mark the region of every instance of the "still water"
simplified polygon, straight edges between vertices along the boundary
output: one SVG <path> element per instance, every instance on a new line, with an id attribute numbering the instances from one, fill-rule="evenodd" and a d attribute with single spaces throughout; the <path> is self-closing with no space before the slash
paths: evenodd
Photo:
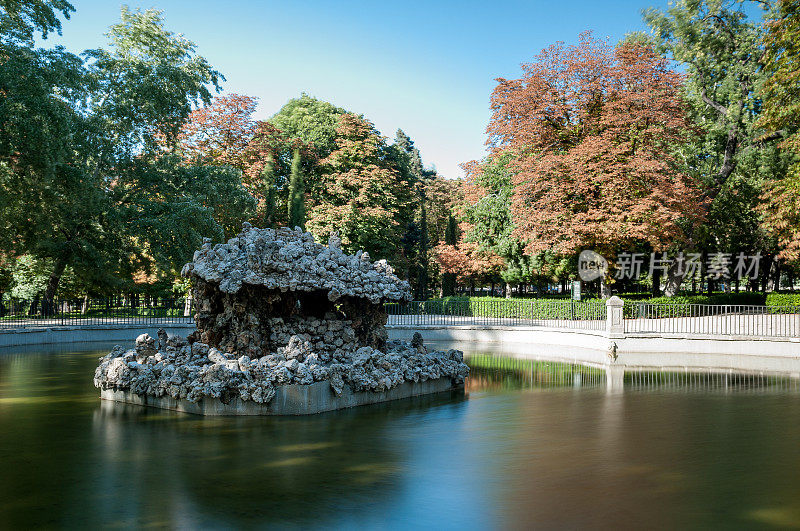
<path id="1" fill-rule="evenodd" d="M 101 402 L 91 380 L 97 358 L 109 348 L 91 351 L 0 353 L 0 527 L 151 527 L 209 528 L 252 527 L 515 528 L 661 528 L 800 527 L 800 395 L 797 379 L 649 373 L 627 376 L 623 392 L 607 392 L 602 371 L 548 362 L 521 362 L 499 354 L 470 353 L 473 370 L 466 391 L 298 418 L 205 418 L 165 411 Z"/>

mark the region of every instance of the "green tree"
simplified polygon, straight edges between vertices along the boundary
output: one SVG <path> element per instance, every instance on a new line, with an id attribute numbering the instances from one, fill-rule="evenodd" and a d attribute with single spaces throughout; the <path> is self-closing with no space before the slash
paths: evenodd
<path id="1" fill-rule="evenodd" d="M 398 176 L 401 182 L 398 190 L 406 195 L 398 198 L 400 204 L 406 206 L 401 209 L 397 222 L 406 228 L 401 239 L 402 255 L 395 259 L 397 265 L 406 270 L 408 279 L 415 285 L 416 299 L 426 299 L 428 294 L 429 268 L 428 250 L 430 246 L 428 231 L 428 209 L 426 193 L 426 182 L 436 176 L 435 172 L 428 171 L 424 169 L 420 152 L 411 139 L 402 129 L 398 129 L 393 144 L 389 147 L 388 156 L 394 163 L 398 171 Z"/>
<path id="2" fill-rule="evenodd" d="M 458 228 L 456 220 L 454 216 L 450 213 L 448 220 L 445 237 L 445 244 L 449 246 L 456 247 L 458 240 Z M 455 295 L 456 273 L 446 272 L 442 274 L 442 295 L 446 297 Z"/>
<path id="3" fill-rule="evenodd" d="M 483 252 L 489 251 L 502 257 L 506 267 L 499 275 L 506 284 L 506 296 L 510 297 L 511 285 L 529 281 L 535 274 L 533 257 L 525 254 L 526 243 L 520 240 L 514 235 L 515 227 L 511 211 L 511 202 L 514 189 L 512 181 L 513 172 L 508 166 L 512 157 L 507 152 L 490 156 L 481 163 L 473 163 L 466 166 L 469 172 L 465 187 L 466 204 L 462 214 L 470 228 L 464 236 L 465 241 L 476 242 Z"/>
<path id="4" fill-rule="evenodd" d="M 289 227 L 300 227 L 305 229 L 305 181 L 301 166 L 301 158 L 300 151 L 296 149 L 293 155 L 289 185 L 288 214 L 288 221 Z"/>
<path id="5" fill-rule="evenodd" d="M 685 66 L 687 77 L 685 91 L 693 110 L 695 121 L 705 133 L 693 158 L 698 175 L 705 178 L 709 197 L 713 199 L 719 194 L 741 159 L 742 152 L 751 147 L 756 139 L 753 126 L 760 105 L 754 94 L 760 78 L 758 59 L 762 28 L 760 24 L 750 21 L 742 8 L 743 2 L 731 2 L 720 0 L 681 0 L 664 12 L 652 8 L 644 11 L 644 18 L 654 31 L 661 48 L 674 60 Z"/>
<path id="6" fill-rule="evenodd" d="M 61 34 L 62 27 L 59 14 L 68 20 L 71 13 L 75 11 L 74 6 L 65 0 L 0 0 L 0 35 L 4 42 L 14 42 L 29 47 L 33 47 L 35 35 L 39 32 L 45 40 L 50 32 Z"/>
<path id="7" fill-rule="evenodd" d="M 277 193 L 275 177 L 275 167 L 271 155 L 268 155 L 267 159 L 261 173 L 261 177 L 263 185 L 266 190 L 265 197 L 264 218 L 266 227 L 274 227 L 276 223 L 276 209 Z"/>
<path id="8" fill-rule="evenodd" d="M 310 231 L 321 241 L 326 241 L 331 231 L 337 231 L 341 235 L 343 248 L 351 253 L 361 249 L 368 251 L 373 258 L 393 258 L 396 252 L 397 244 L 404 229 L 397 220 L 404 208 L 403 199 L 409 193 L 389 157 L 385 139 L 379 135 L 371 123 L 354 114 L 346 114 L 341 117 L 337 132 L 337 149 L 319 163 L 319 193 L 312 195 L 307 224 Z"/>
<path id="9" fill-rule="evenodd" d="M 103 121 L 103 128 L 109 136 L 116 156 L 131 157 L 143 152 L 158 150 L 160 142 L 173 147 L 194 106 L 199 103 L 210 104 L 212 96 L 208 84 L 217 89 L 224 77 L 210 66 L 206 59 L 196 53 L 196 45 L 181 35 L 176 35 L 163 28 L 162 12 L 154 10 L 132 12 L 127 6 L 122 6 L 120 23 L 112 25 L 108 33 L 109 48 L 90 50 L 84 53 L 89 60 L 89 71 L 96 86 L 91 101 L 91 112 Z"/>
<path id="10" fill-rule="evenodd" d="M 237 232 L 254 208 L 255 202 L 242 186 L 239 171 L 228 166 L 183 166 L 177 157 L 139 158 L 123 169 L 113 190 L 114 203 L 120 205 L 112 212 L 118 227 L 123 227 L 130 248 L 135 249 L 136 267 L 148 272 L 175 276 L 194 251 L 201 245 L 204 237 L 219 239 Z M 221 213 L 227 224 L 220 224 L 217 220 Z"/>
<path id="11" fill-rule="evenodd" d="M 707 214 L 703 223 L 685 225 L 684 230 L 688 236 L 688 244 L 703 252 L 752 252 L 760 250 L 775 253 L 775 242 L 765 236 L 760 220 L 760 203 L 766 184 L 786 173 L 787 162 L 785 156 L 775 151 L 774 143 L 782 134 L 777 131 L 765 133 L 758 122 L 759 115 L 770 107 L 762 101 L 761 87 L 768 80 L 760 63 L 764 30 L 762 23 L 749 19 L 745 7 L 749 4 L 769 9 L 771 2 L 755 2 L 712 0 L 682 0 L 663 12 L 650 8 L 643 16 L 653 29 L 661 50 L 685 67 L 686 77 L 684 96 L 690 105 L 692 119 L 699 133 L 695 141 L 684 145 L 679 158 L 684 161 L 684 171 L 692 175 L 705 190 L 703 206 Z M 668 293 L 675 293 L 682 279 L 668 279 Z M 764 271 L 769 272 L 770 264 L 765 261 Z"/>
<path id="12" fill-rule="evenodd" d="M 35 48 L 33 42 L 21 42 L 17 36 L 26 34 L 19 24 L 31 19 L 29 33 L 42 29 L 43 33 L 56 27 L 47 14 L 27 18 L 19 15 L 9 32 L 2 35 L 0 82 L 0 118 L 5 130 L 0 137 L 0 241 L 3 249 L 17 256 L 26 254 L 52 266 L 41 306 L 48 311 L 67 269 L 92 282 L 113 284 L 113 277 L 130 273 L 144 257 L 174 265 L 179 261 L 175 254 L 139 247 L 153 237 L 154 224 L 140 222 L 173 208 L 192 216 L 194 202 L 220 214 L 224 225 L 232 225 L 236 216 L 247 211 L 248 199 L 229 186 L 231 180 L 202 179 L 194 169 L 196 181 L 180 190 L 174 187 L 184 176 L 172 159 L 152 161 L 158 136 L 174 137 L 195 102 L 209 100 L 208 84 L 216 85 L 219 76 L 194 50 L 194 44 L 163 29 L 159 12 L 132 13 L 123 8 L 121 23 L 110 28 L 110 49 L 87 52 L 88 64 L 59 48 L 51 50 Z M 177 247 L 196 240 L 191 234 L 202 221 L 182 217 L 175 219 L 166 242 L 177 242 Z M 33 11 L 22 9 L 18 13 L 30 13 L 47 6 L 66 7 L 64 2 L 14 3 L 37 6 Z M 136 183 L 150 180 L 149 192 Z M 153 174 L 169 180 L 161 183 L 150 178 Z"/>
<path id="13" fill-rule="evenodd" d="M 269 119 L 270 123 L 280 130 L 282 134 L 290 138 L 297 138 L 307 144 L 312 144 L 318 158 L 324 158 L 336 148 L 337 127 L 340 117 L 347 111 L 332 104 L 312 97 L 304 93 L 298 98 L 291 99 L 273 116 Z"/>
<path id="14" fill-rule="evenodd" d="M 764 37 L 764 53 L 762 60 L 764 77 L 762 85 L 763 111 L 759 118 L 758 125 L 764 128 L 766 137 L 781 137 L 780 148 L 785 151 L 784 157 L 788 167 L 785 172 L 775 174 L 766 181 L 763 206 L 761 210 L 765 228 L 778 239 L 780 246 L 780 258 L 796 261 L 800 260 L 800 3 L 795 0 L 782 0 L 777 3 L 767 22 L 767 31 Z"/>

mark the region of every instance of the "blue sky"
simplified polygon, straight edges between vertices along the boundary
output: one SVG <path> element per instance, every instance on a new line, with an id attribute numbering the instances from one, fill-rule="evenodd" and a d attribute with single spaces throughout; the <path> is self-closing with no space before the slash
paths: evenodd
<path id="1" fill-rule="evenodd" d="M 147 0 L 125 2 L 132 8 L 156 8 L 164 11 L 167 29 L 186 36 L 198 45 L 198 51 L 226 76 L 225 90 L 259 97 L 258 117 L 267 118 L 291 98 L 304 92 L 366 116 L 391 140 L 400 127 L 416 142 L 427 166 L 433 165 L 447 178 L 461 175 L 458 164 L 483 156 L 490 95 L 497 77 L 518 77 L 520 63 L 529 61 L 539 50 L 556 41 L 575 42 L 579 33 L 588 29 L 616 41 L 629 31 L 645 29 L 639 12 L 648 6 L 666 7 L 666 0 L 593 0 L 515 2 L 499 1 L 449 1 L 361 2 L 343 0 L 319 1 L 204 1 Z M 63 37 L 51 36 L 48 41 L 78 51 L 104 45 L 106 28 L 118 20 L 120 3 L 106 0 L 71 0 L 77 11 L 64 23 Z"/>

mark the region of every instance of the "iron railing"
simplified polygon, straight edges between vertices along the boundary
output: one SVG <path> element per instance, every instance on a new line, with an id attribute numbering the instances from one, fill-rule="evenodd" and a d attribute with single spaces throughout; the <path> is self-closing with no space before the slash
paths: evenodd
<path id="1" fill-rule="evenodd" d="M 386 307 L 389 314 L 388 325 L 422 326 L 427 325 L 455 326 L 462 325 L 497 326 L 515 326 L 520 325 L 597 330 L 603 330 L 606 326 L 606 304 L 601 301 L 540 300 L 471 300 L 436 301 L 416 301 L 400 303 L 388 303 Z"/>
<path id="2" fill-rule="evenodd" d="M 601 301 L 539 300 L 436 300 L 386 304 L 389 325 L 420 326 L 531 326 L 591 330 L 607 330 L 607 305 Z M 623 306 L 624 333 L 664 333 L 724 336 L 800 337 L 800 306 L 709 305 L 697 304 L 658 304 L 630 301 Z M 73 299 L 56 301 L 45 309 L 38 301 L 21 301 L 5 302 L 0 305 L 0 329 L 39 328 L 58 326 L 131 324 L 136 325 L 193 324 L 192 301 L 183 298 L 159 299 L 114 297 L 106 299 Z"/>
<path id="3" fill-rule="evenodd" d="M 79 325 L 134 324 L 148 325 L 169 324 L 193 324 L 191 299 L 176 298 L 172 299 L 143 299 L 138 301 L 116 297 L 104 299 L 80 299 L 58 300 L 44 307 L 39 301 L 17 301 L 5 302 L 0 305 L 0 329 L 39 328 Z"/>
<path id="4" fill-rule="evenodd" d="M 623 311 L 625 332 L 642 332 L 711 335 L 765 336 L 770 337 L 800 337 L 800 306 L 713 305 L 695 304 L 656 304 L 634 302 L 625 304 Z"/>

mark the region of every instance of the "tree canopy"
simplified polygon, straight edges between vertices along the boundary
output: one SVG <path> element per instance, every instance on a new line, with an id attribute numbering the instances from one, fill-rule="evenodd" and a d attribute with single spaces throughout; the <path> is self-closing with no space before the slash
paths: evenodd
<path id="1" fill-rule="evenodd" d="M 95 292 L 132 282 L 135 271 L 150 270 L 170 281 L 204 236 L 218 236 L 247 217 L 253 203 L 235 170 L 184 168 L 175 157 L 163 157 L 159 147 L 162 138 L 172 143 L 197 102 L 210 102 L 209 84 L 214 87 L 222 77 L 196 52 L 193 43 L 164 29 L 159 11 L 133 12 L 123 7 L 120 23 L 109 29 L 109 47 L 86 52 L 86 61 L 61 49 L 36 48 L 32 41 L 17 38 L 19 24 L 27 18 L 42 32 L 58 29 L 44 8 L 67 9 L 68 4 L 59 2 L 24 2 L 10 35 L 4 34 L 0 74 L 0 119 L 5 127 L 0 142 L 0 220 L 2 248 L 16 256 L 29 255 L 52 267 L 43 299 L 44 310 L 56 294 L 62 276 L 67 269 L 92 282 Z"/>
<path id="2" fill-rule="evenodd" d="M 523 67 L 523 78 L 515 80 L 500 79 L 492 97 L 492 118 L 489 127 L 493 149 L 504 152 L 514 176 L 515 191 L 510 208 L 517 221 L 513 235 L 527 243 L 528 252 L 552 249 L 566 254 L 587 246 L 602 247 L 612 252 L 624 245 L 646 242 L 658 249 L 682 235 L 677 219 L 697 215 L 697 187 L 677 165 L 674 146 L 686 141 L 690 126 L 685 103 L 680 96 L 681 76 L 668 68 L 666 60 L 647 47 L 627 43 L 614 47 L 584 34 L 576 46 L 553 45 Z"/>

